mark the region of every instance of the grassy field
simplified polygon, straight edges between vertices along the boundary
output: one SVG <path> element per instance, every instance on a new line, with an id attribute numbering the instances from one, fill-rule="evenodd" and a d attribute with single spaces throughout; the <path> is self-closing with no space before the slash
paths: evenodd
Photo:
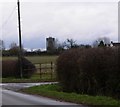
<path id="1" fill-rule="evenodd" d="M 31 78 L 27 79 L 23 78 L 21 79 L 17 79 L 13 77 L 7 78 L 2 78 L 2 82 L 33 82 L 48 81 L 56 81 L 56 79 L 55 68 L 54 71 L 53 70 L 51 75 L 51 69 L 42 69 L 41 72 L 41 76 L 40 74 L 40 70 L 38 69 L 37 70 L 37 71 Z M 50 63 L 53 62 L 55 65 L 56 61 L 56 60 L 58 56 L 27 56 L 29 57 L 25 57 L 34 64 L 35 64 L 36 68 L 38 68 L 39 68 L 39 64 L 37 66 L 36 62 L 37 63 L 43 63 L 41 67 L 43 68 L 44 67 L 50 67 Z M 17 59 L 17 57 L 2 57 L 2 60 L 7 60 L 12 59 L 13 60 Z"/>
<path id="2" fill-rule="evenodd" d="M 57 56 L 26 56 L 28 57 L 24 57 L 26 58 L 33 63 L 45 63 L 52 62 L 56 62 L 56 59 L 59 57 Z M 2 57 L 2 60 L 7 60 L 12 59 L 13 60 L 17 59 L 17 57 Z"/>
<path id="3" fill-rule="evenodd" d="M 97 96 L 83 95 L 74 93 L 70 93 L 62 92 L 60 86 L 56 84 L 51 84 L 53 85 L 46 85 L 36 86 L 24 89 L 21 91 L 31 94 L 40 95 L 48 97 L 55 99 L 62 100 L 62 101 L 66 101 L 80 104 L 88 105 L 93 106 L 91 105 L 95 105 L 95 107 L 97 107 L 97 105 L 101 107 L 104 107 L 104 105 L 107 107 L 112 106 L 110 107 L 114 106 L 112 107 L 118 107 L 120 103 L 120 101 L 118 100 L 116 100 L 110 97 L 101 96 Z"/>

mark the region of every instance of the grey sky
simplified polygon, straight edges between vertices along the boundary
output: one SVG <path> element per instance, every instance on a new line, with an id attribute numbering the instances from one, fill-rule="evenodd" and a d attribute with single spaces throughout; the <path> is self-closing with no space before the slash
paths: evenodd
<path id="1" fill-rule="evenodd" d="M 67 39 L 68 38 L 72 38 L 78 42 L 76 43 L 82 44 L 80 43 L 90 44 L 96 39 L 99 37 L 109 37 L 111 40 L 116 41 L 118 40 L 118 5 L 117 1 L 113 0 L 102 0 L 104 2 L 97 2 L 99 1 L 94 2 L 90 0 L 85 0 L 83 3 L 83 0 L 70 0 L 68 3 L 68 0 L 62 0 L 62 2 L 59 1 L 61 0 L 57 0 L 57 2 L 54 2 L 56 0 L 51 0 L 52 2 L 48 2 L 48 0 L 44 0 L 47 2 L 43 2 L 43 0 L 37 1 L 37 0 L 29 2 L 25 2 L 22 0 L 21 3 L 21 9 L 22 39 L 23 44 L 25 48 L 45 48 L 45 38 L 51 36 L 56 38 L 61 42 Z M 5 42 L 6 47 L 8 47 L 11 42 L 14 41 L 18 43 L 18 31 L 17 26 L 18 28 L 17 19 L 17 5 L 16 0 L 11 0 L 15 2 L 3 2 L 2 5 L 2 18 L 0 17 L 2 20 L 2 27 L 0 30 L 2 29 L 2 38 Z M 8 20 L 6 19 L 9 18 Z"/>

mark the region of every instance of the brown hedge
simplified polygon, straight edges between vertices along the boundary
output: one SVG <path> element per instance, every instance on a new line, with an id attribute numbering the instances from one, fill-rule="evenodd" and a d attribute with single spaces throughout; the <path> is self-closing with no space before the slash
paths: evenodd
<path id="1" fill-rule="evenodd" d="M 20 78 L 19 62 L 19 61 L 20 60 L 3 60 L 2 63 L 2 77 L 15 77 Z M 30 78 L 36 70 L 35 66 L 29 61 L 25 58 L 22 58 L 22 62 L 23 76 L 25 78 Z"/>
<path id="2" fill-rule="evenodd" d="M 120 48 L 110 48 L 104 47 L 106 48 L 99 48 L 81 49 L 75 49 L 69 50 L 60 55 L 57 61 L 57 73 L 58 79 L 60 82 L 64 91 L 82 93 L 94 95 L 107 95 L 120 97 L 120 68 L 119 64 L 120 54 Z"/>

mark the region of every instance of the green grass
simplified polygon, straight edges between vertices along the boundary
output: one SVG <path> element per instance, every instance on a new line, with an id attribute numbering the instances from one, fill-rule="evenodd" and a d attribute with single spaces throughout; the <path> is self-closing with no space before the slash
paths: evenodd
<path id="1" fill-rule="evenodd" d="M 51 78 L 47 79 L 22 79 L 8 78 L 2 78 L 2 83 L 30 83 L 43 82 L 55 82 L 57 80 L 55 79 L 49 79 Z"/>
<path id="2" fill-rule="evenodd" d="M 18 57 L 14 57 L 10 56 L 11 57 L 2 57 L 2 60 L 16 60 L 17 58 Z"/>
<path id="3" fill-rule="evenodd" d="M 31 94 L 40 95 L 48 97 L 55 99 L 62 100 L 62 101 L 66 101 L 70 102 L 75 103 L 86 105 L 102 105 L 111 106 L 109 105 L 114 106 L 118 106 L 120 103 L 120 101 L 114 99 L 110 97 L 102 96 L 94 96 L 84 95 L 73 93 L 68 93 L 60 91 L 61 90 L 59 85 L 55 84 L 51 84 L 53 85 L 46 85 L 36 86 L 28 88 L 22 90 L 20 91 L 25 92 Z"/>
<path id="4" fill-rule="evenodd" d="M 2 83 L 19 83 L 23 82 L 27 83 L 28 81 L 28 83 L 33 82 L 45 82 L 49 81 L 53 82 L 51 81 L 56 81 L 56 76 L 54 73 L 51 78 L 51 74 L 49 73 L 42 74 L 40 78 L 40 74 L 36 73 L 30 78 L 26 79 L 27 78 L 21 78 L 23 79 L 19 78 L 10 77 L 6 78 L 2 78 Z"/>

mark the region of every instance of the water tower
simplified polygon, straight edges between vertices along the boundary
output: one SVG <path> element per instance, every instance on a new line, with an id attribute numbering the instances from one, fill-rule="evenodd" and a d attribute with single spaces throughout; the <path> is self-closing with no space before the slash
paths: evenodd
<path id="1" fill-rule="evenodd" d="M 47 52 L 54 52 L 55 50 L 55 38 L 49 37 L 50 38 L 46 38 L 46 46 Z"/>

